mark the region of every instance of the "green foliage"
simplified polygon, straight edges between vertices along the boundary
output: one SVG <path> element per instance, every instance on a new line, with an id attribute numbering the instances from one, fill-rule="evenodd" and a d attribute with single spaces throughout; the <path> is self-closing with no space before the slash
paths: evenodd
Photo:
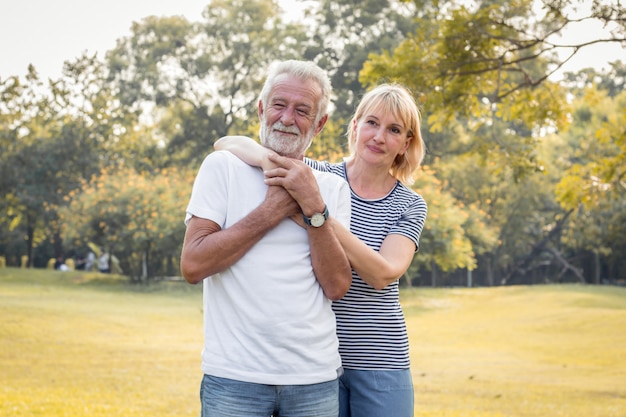
<path id="1" fill-rule="evenodd" d="M 498 244 L 478 244 L 477 239 L 471 241 L 491 260 L 488 267 L 505 271 L 529 255 L 544 257 L 548 248 L 542 242 L 566 211 L 583 200 L 592 200 L 597 193 L 589 193 L 588 178 L 597 178 L 600 189 L 608 177 L 619 181 L 623 157 L 609 149 L 620 146 L 624 122 L 618 118 L 607 118 L 605 126 L 594 133 L 596 146 L 604 146 L 593 173 L 577 161 L 560 185 L 560 200 L 573 202 L 560 208 L 554 200 L 554 188 L 560 174 L 545 175 L 546 164 L 555 167 L 553 161 L 542 159 L 541 140 L 544 132 L 566 129 L 571 120 L 569 116 L 570 108 L 563 85 L 550 81 L 547 77 L 561 64 L 554 53 L 558 47 L 549 39 L 574 21 L 567 15 L 573 10 L 561 2 L 544 2 L 545 9 L 539 14 L 530 0 L 519 0 L 514 2 L 484 1 L 471 3 L 451 1 L 441 2 L 435 1 L 415 2 L 420 13 L 416 14 L 415 30 L 394 49 L 371 54 L 359 76 L 362 83 L 373 86 L 383 80 L 398 81 L 410 87 L 423 108 L 425 137 L 430 153 L 425 162 L 441 181 L 442 187 L 456 197 L 465 206 L 476 205 L 479 211 L 489 214 L 486 223 L 493 236 L 498 235 Z M 620 6 L 604 8 L 594 2 L 591 13 L 594 18 L 609 22 L 619 22 Z M 606 82 L 612 77 L 601 77 L 600 81 L 613 93 L 623 84 L 618 75 L 614 83 Z M 612 69 L 613 75 L 623 74 L 623 67 L 617 62 Z M 437 259 L 436 263 L 444 272 L 448 267 Z M 429 214 L 428 222 L 433 222 L 433 215 Z M 434 207 L 439 217 L 441 208 Z M 578 148 L 581 154 L 590 151 Z M 547 260 L 536 258 L 538 264 Z M 613 190 L 624 189 L 612 185 Z M 568 155 L 573 150 L 563 149 Z M 560 159 L 564 155 L 551 155 Z"/>
<path id="2" fill-rule="evenodd" d="M 332 162 L 340 162 L 347 155 L 348 143 L 346 132 L 346 125 L 343 121 L 337 122 L 336 119 L 331 120 L 329 119 L 321 133 L 314 139 L 311 146 L 308 150 L 306 156 L 314 159 L 325 160 Z"/>
<path id="3" fill-rule="evenodd" d="M 548 62 L 540 56 L 541 42 L 531 38 L 525 27 L 530 20 L 532 1 L 517 1 L 504 4 L 481 4 L 473 11 L 463 6 L 441 9 L 435 14 L 417 18 L 416 32 L 402 42 L 393 52 L 385 51 L 380 54 L 371 54 L 360 75 L 360 81 L 371 86 L 382 80 L 391 80 L 403 83 L 411 88 L 419 102 L 423 103 L 429 129 L 435 134 L 462 120 L 475 135 L 474 149 L 488 159 L 498 161 L 514 170 L 516 178 L 537 168 L 538 162 L 534 159 L 532 133 L 542 128 L 565 125 L 567 107 L 564 92 L 559 86 L 545 79 Z M 499 122 L 507 125 L 507 137 L 493 137 L 493 126 Z"/>
<path id="4" fill-rule="evenodd" d="M 484 216 L 476 206 L 464 207 L 463 203 L 456 200 L 442 185 L 431 170 L 425 169 L 419 173 L 414 189 L 426 199 L 429 212 L 424 230 L 420 239 L 420 251 L 413 262 L 413 266 L 423 266 L 429 270 L 434 262 L 444 272 L 462 268 L 471 270 L 476 268 L 476 261 L 472 239 L 475 240 L 476 248 L 493 246 L 495 238 L 489 228 L 485 227 Z"/>
<path id="5" fill-rule="evenodd" d="M 626 91 L 612 98 L 594 87 L 586 88 L 584 96 L 578 101 L 574 115 L 573 126 L 567 134 L 576 149 L 571 166 L 557 188 L 557 194 L 560 202 L 566 208 L 572 209 L 583 203 L 588 208 L 598 204 L 600 200 L 623 199 L 625 188 L 623 184 L 626 176 L 626 132 L 624 128 L 626 121 Z"/>
<path id="6" fill-rule="evenodd" d="M 131 36 L 120 40 L 117 47 L 108 54 L 110 75 L 124 107 L 139 112 L 147 105 L 157 111 L 154 122 L 174 164 L 199 164 L 215 140 L 229 133 L 235 126 L 245 129 L 247 123 L 255 123 L 257 98 L 268 66 L 274 59 L 299 57 L 300 43 L 303 33 L 298 26 L 286 24 L 280 19 L 279 9 L 273 0 L 235 1 L 213 0 L 206 6 L 201 23 L 191 23 L 180 17 L 149 17 L 133 25 Z"/>
<path id="7" fill-rule="evenodd" d="M 1 141 L 6 144 L 0 157 L 0 188 L 7 197 L 0 205 L 0 210 L 4 210 L 11 230 L 20 230 L 26 242 L 29 264 L 33 265 L 32 249 L 45 240 L 55 243 L 57 255 L 62 252 L 57 215 L 57 209 L 64 204 L 63 198 L 77 188 L 81 182 L 95 174 L 104 166 L 126 158 L 142 148 L 123 140 L 132 129 L 135 119 L 120 109 L 105 84 L 102 64 L 93 57 L 83 56 L 72 62 L 65 62 L 64 78 L 44 84 L 39 78 L 35 70 L 31 67 L 24 84 L 17 76 L 1 84 L 3 127 L 0 132 Z"/>
<path id="8" fill-rule="evenodd" d="M 163 172 L 176 179 L 167 185 L 188 193 L 191 176 L 216 139 L 226 134 L 258 135 L 256 100 L 269 63 L 279 58 L 313 59 L 330 73 L 334 89 L 334 108 L 326 128 L 307 153 L 311 157 L 339 162 L 346 152 L 345 126 L 364 90 L 383 81 L 399 81 L 411 88 L 423 112 L 422 131 L 429 151 L 415 187 L 429 203 L 429 214 L 418 254 L 410 272 L 415 276 L 428 269 L 450 275 L 459 269 L 474 269 L 474 276 L 508 276 L 519 270 L 521 275 L 559 265 L 559 258 L 602 277 L 615 278 L 626 269 L 618 255 L 624 252 L 624 102 L 625 65 L 617 60 L 605 74 L 586 69 L 558 83 L 548 78 L 562 63 L 557 55 L 559 34 L 577 19 L 571 13 L 591 9 L 581 20 L 594 19 L 614 28 L 614 42 L 624 38 L 623 7 L 619 3 L 548 0 L 538 3 L 528 0 L 437 1 L 353 0 L 301 2 L 304 19 L 289 22 L 273 0 L 236 1 L 214 0 L 207 4 L 201 22 L 190 22 L 181 17 L 148 17 L 134 24 L 130 36 L 122 38 L 101 63 L 95 56 L 84 55 L 64 64 L 63 78 L 44 83 L 31 66 L 25 78 L 0 78 L 0 250 L 11 264 L 19 264 L 25 246 L 32 266 L 33 248 L 44 253 L 71 250 L 93 237 L 100 245 L 113 245 L 133 277 L 143 275 L 141 263 L 151 272 L 175 271 L 186 196 L 178 195 L 176 204 L 170 200 L 176 192 L 159 189 Z M 59 228 L 83 217 L 77 205 L 84 204 L 90 224 L 70 224 L 79 231 L 63 242 Z M 153 220 L 147 206 L 156 204 L 173 217 Z M 97 186 L 107 190 L 107 200 L 88 195 L 90 189 Z M 138 200 L 139 194 L 157 193 L 165 201 Z M 575 53 L 587 44 L 569 48 Z M 95 210 L 99 203 L 109 211 Z"/>
<path id="9" fill-rule="evenodd" d="M 626 246 L 625 230 L 626 188 L 623 183 L 626 172 L 626 134 L 623 128 L 626 122 L 626 91 L 611 98 L 593 84 L 583 88 L 581 96 L 574 102 L 575 110 L 571 128 L 562 135 L 573 151 L 563 162 L 563 174 L 556 186 L 556 197 L 563 207 L 574 211 L 573 225 L 564 236 L 564 242 L 575 249 L 602 254 L 608 261 L 609 271 L 618 271 L 624 267 L 623 253 Z"/>
<path id="10" fill-rule="evenodd" d="M 107 169 L 89 182 L 85 181 L 79 191 L 69 194 L 66 198 L 70 204 L 60 212 L 66 241 L 71 241 L 77 246 L 86 241 L 92 241 L 116 255 L 132 276 L 138 278 L 142 276 L 142 263 L 145 258 L 156 271 L 148 271 L 148 278 L 156 272 L 163 272 L 160 261 L 166 257 L 177 256 L 181 250 L 185 227 L 183 223 L 185 210 L 192 184 L 193 171 L 162 170 L 151 173 L 140 173 L 131 168 Z"/>
<path id="11" fill-rule="evenodd" d="M 306 41 L 302 57 L 316 62 L 329 72 L 336 97 L 334 102 L 337 120 L 349 119 L 365 90 L 359 81 L 358 74 L 370 53 L 392 49 L 414 29 L 413 14 L 416 10 L 410 3 L 385 0 L 354 1 L 350 0 L 321 0 L 312 4 L 307 16 L 311 20 L 309 31 L 313 34 Z"/>

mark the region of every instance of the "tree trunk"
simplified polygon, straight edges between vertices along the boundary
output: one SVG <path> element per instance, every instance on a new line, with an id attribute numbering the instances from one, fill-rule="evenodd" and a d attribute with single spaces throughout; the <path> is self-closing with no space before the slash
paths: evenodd
<path id="1" fill-rule="evenodd" d="M 572 209 L 564 214 L 562 218 L 556 222 L 555 227 L 531 249 L 531 251 L 511 268 L 509 273 L 503 277 L 501 281 L 503 285 L 507 283 L 509 279 L 511 279 L 513 275 L 520 272 L 524 273 L 535 258 L 537 258 L 543 251 L 551 249 L 546 249 L 547 244 L 556 236 L 560 233 L 569 216 L 573 211 Z"/>
<path id="2" fill-rule="evenodd" d="M 565 259 L 563 257 L 560 252 L 551 248 L 546 249 L 562 264 L 563 268 L 559 276 L 562 276 L 567 270 L 571 270 L 577 277 L 581 283 L 587 283 L 582 273 L 582 271 L 571 264 Z"/>
<path id="3" fill-rule="evenodd" d="M 601 266 L 599 252 L 596 250 L 593 251 L 594 257 L 594 280 L 595 284 L 600 284 L 601 282 Z"/>
<path id="4" fill-rule="evenodd" d="M 493 263 L 490 255 L 486 257 L 487 265 L 487 282 L 488 286 L 492 287 L 494 286 L 494 282 Z"/>
<path id="5" fill-rule="evenodd" d="M 34 262 L 33 255 L 33 248 L 34 232 L 34 228 L 31 224 L 29 219 L 29 224 L 27 227 L 27 260 L 26 265 L 27 269 L 32 267 Z"/>
<path id="6" fill-rule="evenodd" d="M 147 279 L 148 272 L 147 261 L 147 251 L 145 251 L 143 252 L 142 261 L 142 267 L 141 280 L 144 281 Z"/>

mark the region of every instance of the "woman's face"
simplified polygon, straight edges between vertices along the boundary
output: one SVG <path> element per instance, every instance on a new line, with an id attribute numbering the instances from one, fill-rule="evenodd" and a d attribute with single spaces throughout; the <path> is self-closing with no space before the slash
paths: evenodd
<path id="1" fill-rule="evenodd" d="M 381 110 L 371 110 L 364 113 L 362 117 L 354 123 L 353 127 L 356 139 L 356 156 L 370 163 L 391 167 L 397 155 L 403 155 L 408 148 L 410 138 L 407 137 L 408 133 L 408 129 L 400 119 L 391 114 L 386 113 Z"/>

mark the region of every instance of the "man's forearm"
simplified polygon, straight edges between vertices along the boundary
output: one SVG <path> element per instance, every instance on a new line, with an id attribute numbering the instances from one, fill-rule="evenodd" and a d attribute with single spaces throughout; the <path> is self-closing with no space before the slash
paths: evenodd
<path id="1" fill-rule="evenodd" d="M 314 272 L 319 283 L 327 297 L 332 300 L 337 300 L 342 298 L 347 292 L 351 284 L 351 270 L 349 262 L 338 240 L 330 223 L 328 222 L 321 227 L 317 228 L 311 226 L 307 227 L 311 252 L 311 258 Z"/>
<path id="2" fill-rule="evenodd" d="M 247 219 L 243 220 L 232 227 L 212 233 L 210 235 L 192 232 L 186 236 L 181 257 L 181 270 L 186 280 L 194 285 L 207 277 L 221 272 L 235 263 L 271 229 L 269 222 L 252 222 Z"/>
<path id="3" fill-rule="evenodd" d="M 212 229 L 210 225 L 214 223 L 204 219 L 192 218 L 189 222 L 181 256 L 181 270 L 186 280 L 191 283 L 198 283 L 207 277 L 220 272 L 231 266 L 236 262 L 284 218 L 279 215 L 270 207 L 261 205 L 234 225 L 226 229 L 219 229 L 219 225 Z"/>

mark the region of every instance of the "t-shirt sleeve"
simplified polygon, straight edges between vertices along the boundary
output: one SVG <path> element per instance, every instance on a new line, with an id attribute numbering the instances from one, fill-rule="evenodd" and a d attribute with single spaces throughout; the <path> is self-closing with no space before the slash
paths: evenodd
<path id="1" fill-rule="evenodd" d="M 334 216 L 337 221 L 347 229 L 350 230 L 351 206 L 351 192 L 348 183 L 342 180 L 341 179 L 338 195 L 337 214 Z"/>
<path id="2" fill-rule="evenodd" d="M 213 221 L 223 227 L 225 220 L 226 207 L 228 199 L 227 196 L 227 176 L 229 171 L 228 166 L 228 152 L 222 151 L 216 151 L 208 155 L 203 162 L 194 181 L 190 199 L 186 210 L 185 225 L 193 215 L 194 216 Z"/>
<path id="3" fill-rule="evenodd" d="M 320 192 L 329 210 L 329 215 L 345 227 L 349 229 L 351 213 L 351 195 L 348 183 L 342 178 L 334 174 L 327 172 L 312 170 L 317 180 Z"/>
<path id="4" fill-rule="evenodd" d="M 415 252 L 419 251 L 419 241 L 425 222 L 427 214 L 427 204 L 423 198 L 419 195 L 416 195 L 412 202 L 400 217 L 395 225 L 391 228 L 390 233 L 399 234 L 407 237 L 413 241 L 416 247 Z"/>

